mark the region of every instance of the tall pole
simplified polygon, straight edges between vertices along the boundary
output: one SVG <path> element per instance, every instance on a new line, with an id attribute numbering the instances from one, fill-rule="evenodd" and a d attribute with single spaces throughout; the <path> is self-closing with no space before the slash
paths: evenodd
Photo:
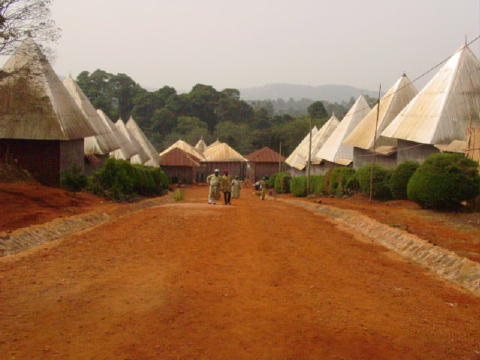
<path id="1" fill-rule="evenodd" d="M 309 149 L 308 153 L 307 172 L 307 195 L 311 194 L 310 193 L 310 184 L 311 164 L 311 157 L 312 137 L 312 118 L 313 117 L 309 116 Z"/>
<path id="2" fill-rule="evenodd" d="M 281 158 L 282 154 L 282 143 L 280 140 L 279 148 L 279 152 L 280 156 L 278 166 L 278 172 L 281 172 L 282 170 L 282 162 Z"/>
<path id="3" fill-rule="evenodd" d="M 374 168 L 376 164 L 376 150 L 377 130 L 378 126 L 380 109 L 381 101 L 381 83 L 379 86 L 378 98 L 376 119 L 373 143 L 373 154 L 374 152 L 373 159 L 373 163 L 371 167 L 370 180 L 370 197 L 369 195 L 370 202 L 373 198 L 373 186 Z"/>

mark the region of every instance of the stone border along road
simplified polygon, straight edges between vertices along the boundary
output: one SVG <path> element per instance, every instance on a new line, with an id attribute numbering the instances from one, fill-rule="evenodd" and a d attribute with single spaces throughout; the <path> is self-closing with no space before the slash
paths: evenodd
<path id="1" fill-rule="evenodd" d="M 441 277 L 458 285 L 470 291 L 476 296 L 480 296 L 480 264 L 460 256 L 453 252 L 434 245 L 408 232 L 381 223 L 356 211 L 336 208 L 331 206 L 314 204 L 306 201 L 276 198 L 278 200 L 328 217 L 341 226 L 352 235 L 360 235 L 397 253 L 403 257 L 435 273 Z"/>
<path id="2" fill-rule="evenodd" d="M 128 215 L 134 212 L 148 208 L 160 205 L 169 201 L 170 196 L 166 195 L 158 198 L 144 200 L 124 206 L 119 207 L 110 212 L 90 212 L 69 217 L 59 218 L 43 224 L 35 225 L 15 230 L 11 232 L 4 232 L 0 233 L 0 257 L 16 254 L 27 249 L 56 240 L 83 230 L 86 230 L 105 223 L 116 218 Z"/>

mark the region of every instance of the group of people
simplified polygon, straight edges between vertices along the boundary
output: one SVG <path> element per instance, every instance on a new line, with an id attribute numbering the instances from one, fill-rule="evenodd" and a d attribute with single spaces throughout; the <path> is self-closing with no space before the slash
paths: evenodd
<path id="1" fill-rule="evenodd" d="M 241 182 L 239 177 L 232 178 L 226 170 L 223 176 L 220 175 L 220 171 L 217 169 L 215 169 L 214 173 L 208 176 L 206 180 L 209 186 L 208 203 L 214 205 L 220 198 L 220 193 L 223 192 L 224 202 L 225 205 L 231 205 L 231 198 L 240 198 Z"/>

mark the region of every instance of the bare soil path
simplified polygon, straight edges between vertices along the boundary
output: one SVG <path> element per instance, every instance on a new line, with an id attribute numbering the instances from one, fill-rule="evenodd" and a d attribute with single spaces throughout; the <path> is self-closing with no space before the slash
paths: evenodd
<path id="1" fill-rule="evenodd" d="M 65 239 L 57 244 L 31 250 L 27 253 L 0 259 L 0 359 L 308 359 L 480 359 L 480 300 L 451 286 L 378 246 L 360 242 L 317 215 L 276 201 L 261 201 L 249 191 L 243 191 L 242 198 L 229 207 L 205 205 L 206 187 L 187 189 L 185 202 L 148 209 Z"/>

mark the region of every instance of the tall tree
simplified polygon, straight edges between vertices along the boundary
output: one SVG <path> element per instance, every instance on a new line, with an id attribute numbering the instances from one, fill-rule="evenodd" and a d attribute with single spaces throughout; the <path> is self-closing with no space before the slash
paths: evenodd
<path id="1" fill-rule="evenodd" d="M 60 29 L 56 26 L 55 22 L 51 17 L 51 13 L 50 8 L 52 0 L 0 0 L 0 55 L 6 55 L 11 54 L 18 45 L 20 43 L 29 37 L 33 38 L 43 48 L 44 52 L 48 49 L 48 45 L 57 40 L 60 36 Z"/>
<path id="2" fill-rule="evenodd" d="M 309 106 L 308 107 L 308 113 L 312 119 L 321 119 L 327 117 L 328 115 L 324 105 L 321 101 L 316 101 Z"/>

